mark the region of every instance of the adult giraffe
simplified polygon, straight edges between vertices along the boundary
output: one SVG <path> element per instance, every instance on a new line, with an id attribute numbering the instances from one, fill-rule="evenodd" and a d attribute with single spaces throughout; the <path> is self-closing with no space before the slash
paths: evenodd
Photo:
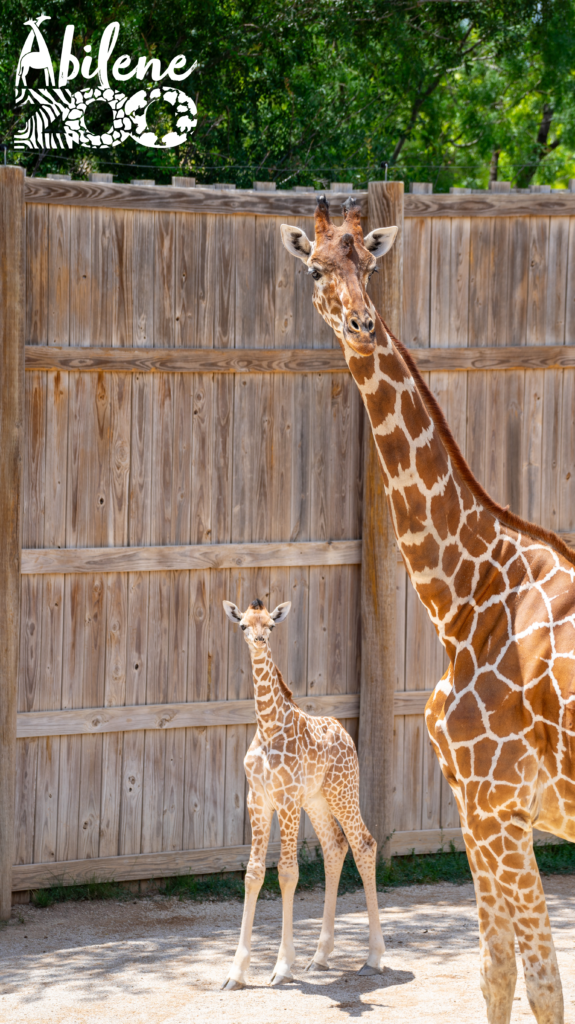
<path id="1" fill-rule="evenodd" d="M 473 476 L 451 434 L 439 406 L 404 346 L 390 333 L 365 291 L 369 277 L 394 241 L 397 228 L 376 229 L 363 239 L 359 210 L 351 197 L 344 206 L 344 224 L 332 224 L 326 199 L 320 195 L 315 217 L 314 243 L 299 228 L 282 225 L 282 240 L 288 251 L 305 262 L 315 281 L 313 304 L 335 332 L 366 406 L 379 456 L 395 534 L 411 580 L 450 658 L 449 669 L 436 687 L 426 709 L 426 724 L 443 772 L 457 800 L 478 903 L 481 952 L 481 983 L 490 1024 L 509 1023 L 516 980 L 515 937 L 521 951 L 529 1003 L 539 1024 L 563 1024 L 562 990 L 542 885 L 533 851 L 532 826 L 575 841 L 575 554 L 556 535 L 523 520 L 493 501 Z"/>

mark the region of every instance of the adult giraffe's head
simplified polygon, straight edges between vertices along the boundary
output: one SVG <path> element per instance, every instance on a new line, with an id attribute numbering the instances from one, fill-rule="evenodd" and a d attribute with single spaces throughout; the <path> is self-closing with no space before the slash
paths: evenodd
<path id="1" fill-rule="evenodd" d="M 358 355 L 371 355 L 375 347 L 375 332 L 376 312 L 366 290 L 368 280 L 377 267 L 376 260 L 390 250 L 397 234 L 397 227 L 377 228 L 363 238 L 359 206 L 351 196 L 343 205 L 344 213 L 343 225 L 332 224 L 326 195 L 320 195 L 315 215 L 315 240 L 311 242 L 301 228 L 281 224 L 282 241 L 287 250 L 305 263 L 315 282 L 313 302 L 319 313 L 334 330 L 345 352 L 346 346 Z"/>

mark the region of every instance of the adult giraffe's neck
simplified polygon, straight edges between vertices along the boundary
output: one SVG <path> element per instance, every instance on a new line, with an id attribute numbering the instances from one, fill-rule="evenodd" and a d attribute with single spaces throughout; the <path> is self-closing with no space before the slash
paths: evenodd
<path id="1" fill-rule="evenodd" d="M 277 734 L 288 730 L 292 724 L 294 708 L 290 693 L 285 684 L 281 675 L 274 662 L 269 647 L 255 651 L 250 647 L 250 652 L 252 663 L 257 724 L 260 737 L 265 741 L 271 741 Z"/>
<path id="2" fill-rule="evenodd" d="M 491 556 L 501 540 L 501 525 L 497 516 L 470 484 L 461 468 L 464 457 L 454 458 L 455 441 L 449 447 L 429 412 L 415 379 L 392 336 L 376 314 L 376 350 L 370 357 L 356 356 L 347 345 L 343 346 L 350 370 L 360 390 L 369 418 L 380 461 L 395 534 L 411 580 L 421 600 L 426 607 L 442 641 L 449 650 L 457 639 L 475 595 L 484 589 L 499 571 Z"/>

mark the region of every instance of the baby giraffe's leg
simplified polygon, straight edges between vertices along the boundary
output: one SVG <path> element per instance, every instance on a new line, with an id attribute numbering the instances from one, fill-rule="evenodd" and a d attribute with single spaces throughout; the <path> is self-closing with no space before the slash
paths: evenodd
<path id="1" fill-rule="evenodd" d="M 265 798 L 263 793 L 249 788 L 247 802 L 252 830 L 252 843 L 250 856 L 245 877 L 245 897 L 240 938 L 232 966 L 227 979 L 222 987 L 228 990 L 244 987 L 251 956 L 251 939 L 256 903 L 265 875 L 266 856 L 273 814 L 273 808 Z"/>
<path id="2" fill-rule="evenodd" d="M 297 839 L 299 827 L 300 808 L 294 804 L 282 807 L 278 812 L 281 842 L 281 854 L 278 866 L 278 873 L 283 905 L 282 938 L 277 960 L 270 983 L 273 987 L 292 980 L 291 968 L 295 959 L 295 950 L 293 940 L 293 901 L 299 875 L 297 856 Z"/>
<path id="3" fill-rule="evenodd" d="M 306 971 L 329 970 L 328 958 L 334 947 L 334 929 L 337 895 L 342 866 L 348 849 L 348 844 L 345 837 L 334 818 L 326 799 L 322 794 L 318 794 L 304 805 L 323 851 L 325 874 L 325 895 L 323 921 L 317 950 Z"/>
<path id="4" fill-rule="evenodd" d="M 366 897 L 369 923 L 369 951 L 367 961 L 358 973 L 362 975 L 371 975 L 380 973 L 383 968 L 383 957 L 385 946 L 380 923 L 376 885 L 376 866 L 377 844 L 366 828 L 360 813 L 358 787 L 354 785 L 350 785 L 337 793 L 329 793 L 329 804 L 333 813 L 340 823 L 350 844 L 363 884 Z"/>

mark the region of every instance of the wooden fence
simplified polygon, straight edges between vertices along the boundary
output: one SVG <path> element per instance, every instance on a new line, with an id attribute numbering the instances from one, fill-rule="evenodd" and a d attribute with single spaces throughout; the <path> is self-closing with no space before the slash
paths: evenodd
<path id="1" fill-rule="evenodd" d="M 0 824 L 13 864 L 10 891 L 93 877 L 133 879 L 238 868 L 247 861 L 250 840 L 242 760 L 255 728 L 246 644 L 229 628 L 220 603 L 228 597 L 243 607 L 257 595 L 272 605 L 290 598 L 292 614 L 274 636 L 274 653 L 302 707 L 338 716 L 357 739 L 358 717 L 374 698 L 374 680 L 361 664 L 362 546 L 373 543 L 362 514 L 364 425 L 361 404 L 334 337 L 311 306 L 311 279 L 280 245 L 279 224 L 286 219 L 313 234 L 314 195 L 284 192 L 254 194 L 24 179 L 16 168 L 0 169 L 0 296 L 5 305 L 0 337 L 3 373 L 0 421 L 12 438 L 0 458 L 0 482 L 14 481 L 0 500 L 6 542 L 0 560 L 0 643 L 5 700 L 0 715 Z M 496 498 L 532 520 L 569 535 L 575 532 L 575 286 L 575 196 L 405 196 L 395 267 L 403 268 L 403 338 L 414 350 L 476 475 Z M 433 850 L 450 839 L 461 845 L 457 813 L 424 732 L 423 707 L 443 668 L 443 651 L 399 564 L 395 608 L 380 633 L 397 648 L 392 682 L 394 719 L 393 851 Z M 387 191 L 379 184 L 357 196 L 370 223 Z M 25 354 L 24 440 L 18 435 L 18 361 Z M 23 453 L 21 562 L 18 535 L 18 445 Z M 20 619 L 17 688 L 14 616 Z M 16 609 L 13 582 L 21 574 L 21 604 Z M 314 839 L 308 822 L 303 821 L 300 838 Z M 269 859 L 278 857 L 277 831 Z"/>

